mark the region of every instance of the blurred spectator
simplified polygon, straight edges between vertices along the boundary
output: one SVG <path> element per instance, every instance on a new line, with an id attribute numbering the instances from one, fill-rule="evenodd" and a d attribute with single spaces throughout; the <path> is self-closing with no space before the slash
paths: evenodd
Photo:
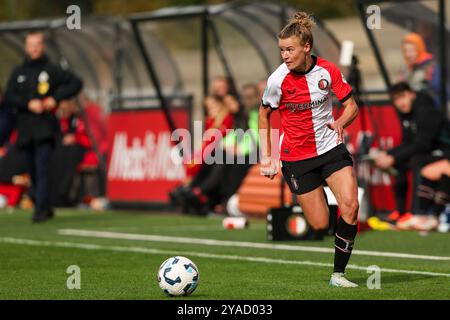
<path id="1" fill-rule="evenodd" d="M 17 138 L 17 133 L 14 129 L 16 120 L 15 117 L 14 110 L 8 106 L 5 102 L 1 88 L 0 89 L 0 195 L 6 197 L 8 206 L 13 207 L 19 204 L 23 193 L 25 192 L 29 185 L 29 178 L 26 174 L 26 158 L 24 152 L 20 150 L 14 145 Z"/>
<path id="2" fill-rule="evenodd" d="M 244 109 L 248 115 L 249 114 L 259 108 L 260 102 L 260 91 L 257 85 L 250 83 L 249 84 L 245 84 L 242 88 L 242 100 L 244 108 Z"/>
<path id="3" fill-rule="evenodd" d="M 80 194 L 88 199 L 95 199 L 99 197 L 103 198 L 106 194 L 106 170 L 105 166 L 108 149 L 108 134 L 106 125 L 107 120 L 102 107 L 93 101 L 81 94 L 80 100 L 83 109 L 78 110 L 78 115 L 85 127 L 85 131 L 89 138 L 91 144 L 78 168 L 80 180 Z"/>
<path id="4" fill-rule="evenodd" d="M 201 170 L 199 174 L 195 176 L 189 187 L 185 191 L 184 196 L 186 204 L 188 207 L 187 211 L 193 211 L 200 214 L 206 214 L 212 211 L 219 213 L 226 213 L 226 204 L 230 198 L 238 189 L 250 168 L 257 160 L 257 146 L 259 137 L 257 132 L 258 126 L 258 109 L 260 102 L 258 89 L 256 85 L 252 84 L 248 84 L 243 87 L 242 93 L 244 110 L 245 125 L 240 127 L 235 126 L 233 131 L 227 134 L 221 141 L 221 146 L 224 153 L 224 163 L 216 163 L 208 167 L 208 170 Z M 241 134 L 236 131 L 241 129 Z"/>
<path id="5" fill-rule="evenodd" d="M 260 80 L 257 85 L 259 98 L 259 101 L 261 101 L 263 95 L 266 87 L 267 85 L 267 79 L 263 79 L 265 80 Z"/>
<path id="6" fill-rule="evenodd" d="M 91 147 L 91 143 L 86 131 L 86 127 L 83 121 L 80 117 L 75 102 L 71 100 L 64 100 L 60 102 L 57 112 L 59 120 L 60 128 L 60 132 L 55 142 L 55 146 L 51 160 L 50 186 L 51 202 L 52 205 L 61 207 L 72 206 L 80 200 L 70 193 L 78 166 L 81 162 L 87 150 Z"/>
<path id="7" fill-rule="evenodd" d="M 422 168 L 420 172 L 422 177 L 420 185 L 418 187 L 417 194 L 419 198 L 422 211 L 428 214 L 438 216 L 443 212 L 445 205 L 450 204 L 450 166 L 449 157 L 450 155 L 448 149 L 443 159 L 440 159 L 429 164 Z"/>
<path id="8" fill-rule="evenodd" d="M 84 119 L 92 135 L 92 139 L 97 143 L 98 152 L 105 157 L 108 150 L 108 142 L 107 121 L 107 117 L 104 112 L 104 108 L 84 95 L 80 93 L 80 103 L 83 107 L 83 109 L 78 111 L 79 116 Z"/>
<path id="9" fill-rule="evenodd" d="M 232 128 L 234 120 L 233 116 L 222 100 L 219 99 L 214 96 L 208 96 L 205 100 L 206 119 L 205 120 L 205 131 L 212 129 L 218 129 L 223 137 L 227 134 L 227 130 Z M 205 157 L 204 150 L 211 144 L 215 145 L 220 142 L 212 138 L 207 141 L 203 141 L 202 148 L 196 152 L 201 152 L 201 163 L 193 163 L 187 165 L 187 176 L 191 178 L 196 175 L 199 171 L 204 162 Z M 194 155 L 194 157 L 198 157 L 198 155 Z"/>
<path id="10" fill-rule="evenodd" d="M 0 194 L 6 197 L 8 206 L 13 207 L 18 206 L 23 194 L 28 190 L 30 183 L 29 175 L 26 174 L 27 170 L 27 164 L 25 152 L 15 146 L 15 141 L 17 137 L 17 132 L 13 131 L 8 141 L 3 146 L 3 151 L 0 155 Z"/>
<path id="11" fill-rule="evenodd" d="M 53 210 L 50 202 L 49 185 L 49 164 L 54 145 L 54 140 L 59 129 L 58 121 L 55 115 L 55 111 L 60 101 L 71 98 L 81 90 L 82 81 L 73 74 L 50 62 L 45 52 L 44 35 L 40 32 L 30 32 L 25 39 L 25 50 L 27 55 L 25 61 L 14 69 L 9 79 L 5 96 L 5 103 L 17 111 L 17 121 L 18 135 L 17 146 L 26 151 L 28 162 L 28 167 L 32 180 L 32 195 L 35 201 L 35 209 L 32 219 L 33 223 L 43 221 L 53 217 Z"/>
<path id="12" fill-rule="evenodd" d="M 6 153 L 5 145 L 9 138 L 11 133 L 15 126 L 15 117 L 14 112 L 10 105 L 6 104 L 4 98 L 3 93 L 0 87 L 0 156 Z"/>
<path id="13" fill-rule="evenodd" d="M 209 96 L 205 98 L 204 104 L 205 110 L 205 131 L 212 129 L 218 129 L 223 137 L 226 135 L 226 130 L 232 128 L 234 122 L 240 119 L 240 108 L 238 100 L 231 94 L 228 80 L 224 77 L 219 76 L 212 81 L 211 88 L 211 92 Z M 178 187 L 172 190 L 169 194 L 172 204 L 176 206 L 182 206 L 186 212 L 185 203 L 185 195 L 190 189 L 190 184 L 196 175 L 205 176 L 213 168 L 209 165 L 204 163 L 205 156 L 204 151 L 208 146 L 208 150 L 214 149 L 215 145 L 220 142 L 213 138 L 208 141 L 203 141 L 201 150 L 197 150 L 192 158 L 186 166 L 186 171 L 187 179 Z M 194 159 L 201 158 L 201 163 L 194 163 Z"/>
<path id="14" fill-rule="evenodd" d="M 430 154 L 434 150 L 447 150 L 450 146 L 441 138 L 444 134 L 448 136 L 449 128 L 448 122 L 445 116 L 438 110 L 432 106 L 433 104 L 432 98 L 424 92 L 414 92 L 406 82 L 400 82 L 391 87 L 390 92 L 393 103 L 398 112 L 402 128 L 402 143 L 398 146 L 386 152 L 382 151 L 377 153 L 375 159 L 376 166 L 382 169 L 387 169 L 393 167 L 397 170 L 398 174 L 396 175 L 394 188 L 396 200 L 396 210 L 389 215 L 388 219 L 400 223 L 407 221 L 412 217 L 411 213 L 406 211 L 406 197 L 408 188 L 407 171 L 412 170 L 414 177 L 414 181 L 413 186 L 418 180 L 418 169 L 425 164 L 435 160 Z M 417 193 L 413 189 L 413 195 Z"/>
<path id="15" fill-rule="evenodd" d="M 182 184 L 182 185 L 172 190 L 169 194 L 172 204 L 176 206 L 185 206 L 183 195 L 186 190 L 190 188 L 190 184 L 193 178 L 201 172 L 204 174 L 210 170 L 211 166 L 204 163 L 205 161 L 205 150 L 208 146 L 209 150 L 214 149 L 219 142 L 213 137 L 207 141 L 203 141 L 201 150 L 197 150 L 193 156 L 191 157 L 186 165 L 186 172 L 187 178 Z M 232 128 L 234 120 L 233 116 L 225 104 L 224 104 L 222 99 L 216 98 L 218 97 L 213 95 L 205 98 L 205 102 L 204 105 L 206 114 L 205 127 L 205 131 L 211 129 L 215 129 L 219 130 L 222 137 L 223 137 L 227 134 L 227 130 Z M 202 163 L 195 163 L 193 159 L 200 159 Z"/>
<path id="16" fill-rule="evenodd" d="M 211 95 L 218 100 L 225 104 L 225 105 L 232 114 L 238 113 L 240 108 L 238 100 L 231 94 L 230 88 L 228 80 L 224 77 L 217 77 L 212 81 L 211 91 Z"/>
<path id="17" fill-rule="evenodd" d="M 445 157 L 426 165 L 420 172 L 420 183 L 417 189 L 417 196 L 419 201 L 420 213 L 415 215 L 408 219 L 397 223 L 397 228 L 401 230 L 410 230 L 429 231 L 437 229 L 442 232 L 448 232 L 450 229 L 450 163 L 448 159 L 450 149 L 445 152 Z"/>
<path id="18" fill-rule="evenodd" d="M 26 162 L 26 155 L 24 151 L 16 147 L 15 143 L 17 139 L 17 131 L 13 130 L 8 141 L 4 145 L 3 152 L 0 156 L 0 183 L 13 183 L 14 176 L 26 173 L 27 169 Z"/>
<path id="19" fill-rule="evenodd" d="M 401 72 L 400 77 L 400 81 L 406 81 L 414 91 L 425 91 L 432 96 L 435 101 L 435 105 L 438 106 L 440 87 L 439 70 L 437 67 L 436 62 L 432 54 L 428 52 L 423 37 L 416 33 L 409 33 L 403 38 L 402 45 L 402 52 L 406 66 Z"/>

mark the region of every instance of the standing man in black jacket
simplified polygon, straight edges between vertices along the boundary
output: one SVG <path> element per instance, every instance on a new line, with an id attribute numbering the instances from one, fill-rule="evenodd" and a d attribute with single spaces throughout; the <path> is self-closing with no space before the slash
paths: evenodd
<path id="1" fill-rule="evenodd" d="M 391 86 L 390 93 L 394 105 L 397 109 L 402 128 L 402 143 L 398 146 L 386 152 L 383 151 L 377 154 L 375 161 L 375 165 L 383 170 L 392 167 L 396 168 L 398 173 L 395 179 L 395 185 L 394 187 L 397 209 L 387 218 L 392 221 L 400 221 L 409 219 L 413 215 L 405 210 L 406 197 L 408 188 L 407 171 L 413 170 L 414 181 L 413 185 L 416 185 L 421 165 L 423 165 L 434 160 L 431 154 L 432 151 L 442 149 L 443 146 L 440 140 L 440 136 L 448 127 L 448 122 L 445 116 L 439 110 L 435 108 L 433 100 L 431 96 L 424 92 L 416 92 L 412 90 L 406 82 L 401 82 Z M 413 189 L 413 195 L 417 194 Z"/>
<path id="2" fill-rule="evenodd" d="M 50 62 L 45 53 L 44 35 L 40 32 L 31 32 L 26 36 L 25 43 L 26 58 L 24 63 L 14 69 L 8 82 L 5 97 L 6 103 L 13 107 L 17 110 L 17 126 L 19 135 L 16 146 L 25 150 L 27 155 L 30 174 L 32 178 L 32 195 L 35 201 L 35 210 L 32 221 L 37 222 L 44 221 L 54 216 L 49 199 L 49 164 L 54 144 L 54 140 L 59 130 L 59 125 L 55 113 L 59 102 L 73 97 L 82 89 L 82 81 L 73 74 Z"/>

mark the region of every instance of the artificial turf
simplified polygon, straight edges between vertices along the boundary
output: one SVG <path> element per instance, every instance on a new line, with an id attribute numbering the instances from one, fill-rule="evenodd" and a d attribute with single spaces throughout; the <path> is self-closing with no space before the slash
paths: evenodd
<path id="1" fill-rule="evenodd" d="M 266 238 L 265 224 L 264 220 L 252 219 L 249 228 L 244 230 L 226 230 L 222 228 L 220 217 L 196 217 L 165 213 L 130 212 L 116 211 L 97 213 L 87 211 L 59 209 L 54 220 L 39 224 L 31 224 L 29 211 L 0 212 L 0 299 L 180 299 L 166 297 L 157 285 L 156 272 L 163 261 L 171 255 L 184 255 L 195 262 L 200 272 L 199 286 L 191 296 L 182 299 L 429 299 L 450 299 L 450 260 L 428 260 L 408 258 L 353 255 L 349 264 L 365 267 L 372 265 L 390 269 L 441 273 L 449 275 L 429 275 L 394 272 L 381 272 L 381 289 L 368 289 L 366 283 L 369 275 L 365 269 L 347 269 L 349 279 L 359 284 L 360 288 L 352 289 L 330 288 L 328 282 L 332 267 L 321 264 L 332 264 L 333 253 L 311 252 L 225 246 L 210 246 L 202 244 L 146 241 L 61 235 L 57 230 L 74 229 L 238 241 L 270 243 Z M 358 235 L 354 250 L 392 252 L 436 256 L 450 256 L 450 234 L 430 233 L 425 236 L 416 232 L 368 231 Z M 81 290 L 68 290 L 66 283 L 69 275 L 66 271 L 70 265 L 79 265 L 81 272 Z M 333 237 L 327 237 L 324 241 L 306 242 L 281 242 L 292 245 L 333 248 Z M 272 259 L 261 261 L 245 261 L 247 257 Z M 296 265 L 294 261 L 310 261 L 313 265 Z M 36 240 L 28 244 L 25 240 Z"/>

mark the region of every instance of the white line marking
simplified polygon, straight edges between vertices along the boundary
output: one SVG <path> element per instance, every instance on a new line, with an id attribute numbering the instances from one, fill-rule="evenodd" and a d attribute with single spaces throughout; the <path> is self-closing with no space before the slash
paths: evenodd
<path id="1" fill-rule="evenodd" d="M 190 225 L 186 226 L 178 225 L 161 225 L 157 226 L 152 226 L 147 229 L 154 231 L 221 231 L 230 232 L 230 230 L 218 225 Z M 143 230 L 137 227 L 104 227 L 103 230 L 105 231 L 109 231 L 113 232 L 118 231 L 126 231 Z M 262 224 L 251 224 L 247 230 L 266 230 L 266 226 Z M 238 231 L 240 230 L 235 230 Z"/>
<path id="2" fill-rule="evenodd" d="M 324 267 L 333 267 L 333 264 L 308 261 L 271 259 L 272 258 L 232 255 L 212 254 L 208 253 L 192 252 L 168 250 L 162 250 L 144 247 L 126 246 L 109 246 L 85 243 L 61 242 L 44 241 L 38 240 L 25 239 L 6 237 L 0 238 L 0 243 L 36 246 L 38 246 L 72 248 L 90 250 L 98 250 L 120 252 L 127 252 L 151 254 L 164 255 L 174 255 L 193 256 L 203 258 L 207 258 L 232 260 L 267 263 L 272 264 L 280 264 L 284 265 L 288 264 L 293 265 L 300 265 Z M 450 274 L 424 271 L 409 270 L 399 269 L 381 268 L 381 272 L 396 273 L 401 273 L 417 275 L 436 276 L 441 276 L 450 278 Z M 350 264 L 346 267 L 349 269 L 367 271 L 367 267 Z"/>
<path id="3" fill-rule="evenodd" d="M 205 225 L 192 225 L 190 226 L 158 226 L 150 227 L 151 230 L 160 231 L 160 230 L 167 231 L 225 231 L 229 232 L 230 231 L 222 226 L 212 225 L 209 226 Z M 250 225 L 250 230 L 265 230 L 266 228 L 265 226 L 255 225 L 251 226 Z"/>
<path id="4" fill-rule="evenodd" d="M 188 244 L 196 244 L 212 246 L 225 246 L 230 247 L 253 248 L 278 250 L 299 251 L 323 253 L 335 253 L 333 248 L 314 247 L 264 243 L 248 242 L 234 241 L 181 237 L 154 235 L 124 233 L 88 230 L 68 229 L 61 229 L 57 231 L 61 235 L 101 238 L 132 240 L 159 242 L 164 242 Z M 370 251 L 360 250 L 352 250 L 353 255 L 373 256 L 382 257 L 407 258 L 415 259 L 449 261 L 450 257 L 442 256 L 417 255 L 413 254 L 389 252 Z"/>

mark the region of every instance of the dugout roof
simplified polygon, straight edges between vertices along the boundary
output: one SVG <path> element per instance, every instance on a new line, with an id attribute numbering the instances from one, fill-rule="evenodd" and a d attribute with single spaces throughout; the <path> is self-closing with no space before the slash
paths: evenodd
<path id="1" fill-rule="evenodd" d="M 146 73 L 142 57 L 137 47 L 129 24 L 126 20 L 112 17 L 82 17 L 82 25 L 81 30 L 69 30 L 66 26 L 65 18 L 45 20 L 40 20 L 0 23 L 0 50 L 2 57 L 0 61 L 0 81 L 4 87 L 13 67 L 22 62 L 25 56 L 23 45 L 25 34 L 31 30 L 41 30 L 46 35 L 47 53 L 53 62 L 58 62 L 64 67 L 69 67 L 84 80 L 84 92 L 105 106 L 117 95 L 119 89 L 130 90 L 135 94 L 151 89 L 152 85 Z"/>
<path id="2" fill-rule="evenodd" d="M 154 63 L 154 68 L 163 88 L 175 90 L 189 86 L 192 78 L 201 79 L 203 94 L 207 93 L 209 80 L 216 75 L 224 75 L 229 77 L 239 89 L 244 83 L 257 81 L 266 78 L 281 62 L 277 42 L 277 34 L 285 23 L 299 8 L 262 1 L 240 1 L 217 5 L 193 6 L 165 8 L 150 13 L 136 14 L 130 17 L 130 22 L 136 26 L 136 30 L 141 34 L 144 52 L 154 62 L 159 61 L 159 52 L 154 50 L 154 44 L 148 37 L 156 37 L 170 53 L 176 66 L 176 74 L 167 71 L 165 65 L 158 63 Z M 322 22 L 316 18 L 317 26 L 314 31 L 316 53 L 332 61 L 337 63 L 339 58 L 340 45 L 332 33 L 326 29 Z M 192 70 L 192 63 L 197 63 L 202 67 L 196 70 Z"/>
<path id="3" fill-rule="evenodd" d="M 107 108 L 137 107 L 136 99 L 149 98 L 144 106 L 165 107 L 173 97 L 193 96 L 195 105 L 199 106 L 208 90 L 210 80 L 216 76 L 221 75 L 229 77 L 233 86 L 239 89 L 243 84 L 265 79 L 281 62 L 277 45 L 277 34 L 285 23 L 299 8 L 263 1 L 239 1 L 216 5 L 171 7 L 151 12 L 135 14 L 127 18 L 81 16 L 81 30 L 68 30 L 65 18 L 0 23 L 0 77 L 1 85 L 5 86 L 13 67 L 21 62 L 25 56 L 23 46 L 24 37 L 29 30 L 42 30 L 47 36 L 48 54 L 52 60 L 70 68 L 84 79 L 84 92 Z M 338 64 L 341 44 L 319 19 L 315 18 L 317 26 L 314 30 L 315 43 L 314 52 Z"/>

